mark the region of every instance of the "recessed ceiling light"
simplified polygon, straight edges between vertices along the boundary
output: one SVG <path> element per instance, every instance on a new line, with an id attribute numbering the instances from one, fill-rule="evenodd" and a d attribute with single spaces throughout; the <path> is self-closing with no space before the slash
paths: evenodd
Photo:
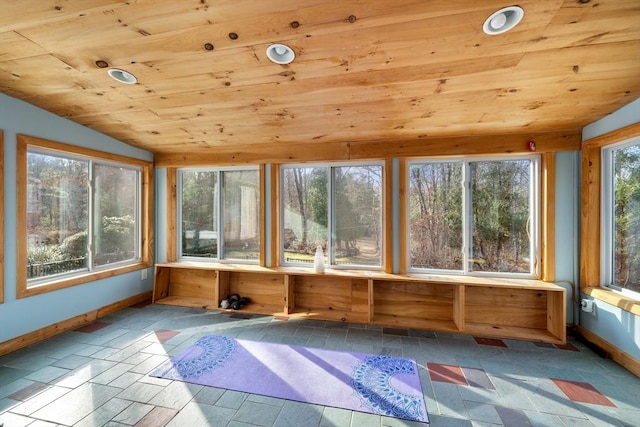
<path id="1" fill-rule="evenodd" d="M 494 35 L 501 34 L 510 30 L 516 26 L 522 19 L 524 15 L 524 10 L 518 6 L 511 6 L 498 10 L 486 19 L 483 25 L 483 31 L 489 35 Z"/>
<path id="2" fill-rule="evenodd" d="M 112 68 L 107 71 L 110 77 L 119 82 L 127 84 L 133 84 L 137 83 L 137 78 L 129 72 L 119 69 Z"/>
<path id="3" fill-rule="evenodd" d="M 268 59 L 277 64 L 288 64 L 292 62 L 295 58 L 295 54 L 293 50 L 288 46 L 281 44 L 273 44 L 267 47 L 266 52 Z"/>

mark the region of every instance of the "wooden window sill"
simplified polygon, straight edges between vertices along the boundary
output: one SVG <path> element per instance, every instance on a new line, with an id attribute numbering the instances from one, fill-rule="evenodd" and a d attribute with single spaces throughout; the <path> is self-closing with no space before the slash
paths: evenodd
<path id="1" fill-rule="evenodd" d="M 581 290 L 581 292 L 594 298 L 615 306 L 636 315 L 640 315 L 640 301 L 615 291 L 597 287 L 588 287 Z"/>

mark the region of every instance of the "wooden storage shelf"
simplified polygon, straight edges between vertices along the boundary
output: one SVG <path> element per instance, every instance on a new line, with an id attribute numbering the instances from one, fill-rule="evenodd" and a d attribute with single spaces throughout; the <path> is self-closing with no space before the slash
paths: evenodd
<path id="1" fill-rule="evenodd" d="M 384 326 L 401 327 L 555 343 L 566 343 L 565 288 L 536 280 L 499 279 L 480 277 L 428 275 L 397 275 L 380 272 L 353 270 L 329 270 L 320 275 L 310 269 L 285 267 L 269 268 L 252 265 L 198 262 L 157 263 L 153 296 L 155 303 L 217 309 L 220 301 L 235 293 L 250 298 L 250 303 L 241 310 L 250 313 L 374 324 Z"/>

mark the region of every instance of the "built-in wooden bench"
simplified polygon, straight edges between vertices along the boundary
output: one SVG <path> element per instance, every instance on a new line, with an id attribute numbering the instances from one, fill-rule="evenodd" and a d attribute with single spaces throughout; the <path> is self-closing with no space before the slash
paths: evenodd
<path id="1" fill-rule="evenodd" d="M 359 270 L 328 270 L 323 274 L 315 273 L 312 269 L 289 267 L 270 268 L 253 265 L 199 262 L 156 263 L 153 296 L 154 303 L 213 309 L 218 309 L 221 301 L 235 293 L 249 298 L 251 302 L 241 310 L 250 313 L 309 318 L 431 330 L 491 337 L 510 338 L 553 343 L 566 343 L 565 288 L 537 280 L 415 274 L 401 275 Z"/>

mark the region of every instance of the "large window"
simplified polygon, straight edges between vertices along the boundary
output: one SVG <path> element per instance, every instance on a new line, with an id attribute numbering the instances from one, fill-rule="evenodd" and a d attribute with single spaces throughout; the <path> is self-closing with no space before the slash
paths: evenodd
<path id="1" fill-rule="evenodd" d="M 260 256 L 260 176 L 258 167 L 248 169 L 182 169 L 178 171 L 178 219 L 180 240 L 179 245 L 179 257 L 185 259 L 212 259 L 257 262 Z"/>
<path id="2" fill-rule="evenodd" d="M 382 267 L 383 203 L 383 164 L 370 163 L 364 164 L 310 165 L 299 166 L 295 165 L 282 166 L 281 171 L 280 225 L 281 259 L 284 265 L 311 266 L 314 254 L 318 245 L 322 247 L 329 265 L 334 266 L 342 266 L 376 268 Z"/>
<path id="3" fill-rule="evenodd" d="M 617 290 L 632 291 L 636 298 L 640 295 L 640 136 L 618 144 L 610 145 L 602 148 L 602 202 L 601 253 L 602 267 L 601 272 L 603 284 Z"/>
<path id="4" fill-rule="evenodd" d="M 149 249 L 143 247 L 143 241 L 149 241 L 149 225 L 144 213 L 149 210 L 142 202 L 149 199 L 147 186 L 142 184 L 149 181 L 150 165 L 143 162 L 49 141 L 20 136 L 19 141 L 18 229 L 24 234 L 19 239 L 19 295 L 29 295 L 29 290 L 43 290 L 81 283 L 101 277 L 100 272 L 110 271 L 101 276 L 113 275 L 112 270 L 122 268 L 127 272 L 133 267 L 150 261 Z"/>
<path id="5" fill-rule="evenodd" d="M 415 271 L 431 271 L 453 273 L 473 273 L 497 275 L 505 274 L 532 277 L 536 272 L 538 224 L 537 205 L 538 183 L 538 161 L 536 157 L 501 159 L 410 161 L 408 169 L 409 269 Z"/>

